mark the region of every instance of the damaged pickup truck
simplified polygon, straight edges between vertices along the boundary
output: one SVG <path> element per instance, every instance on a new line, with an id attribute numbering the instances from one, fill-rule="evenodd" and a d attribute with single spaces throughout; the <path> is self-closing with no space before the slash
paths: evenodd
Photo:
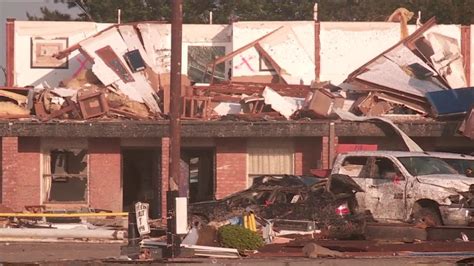
<path id="1" fill-rule="evenodd" d="M 432 225 L 470 225 L 474 220 L 474 179 L 461 175 L 444 161 L 425 153 L 389 151 L 360 151 L 339 154 L 335 160 L 331 174 L 340 174 L 349 175 L 364 191 L 356 194 L 360 212 L 369 210 L 375 220 L 382 221 L 423 222 Z"/>
<path id="2" fill-rule="evenodd" d="M 263 176 L 255 178 L 252 186 L 248 189 L 219 200 L 194 203 L 189 206 L 189 212 L 193 217 L 193 222 L 222 222 L 241 215 L 248 207 L 259 217 L 268 220 L 276 219 L 299 220 L 314 220 L 318 228 L 327 233 L 327 237 L 334 238 L 348 238 L 363 235 L 365 228 L 365 215 L 354 215 L 357 202 L 355 198 L 356 193 L 364 190 L 349 177 L 344 175 L 334 175 L 327 179 L 323 179 L 310 176 L 299 176 L 285 175 L 283 176 Z"/>

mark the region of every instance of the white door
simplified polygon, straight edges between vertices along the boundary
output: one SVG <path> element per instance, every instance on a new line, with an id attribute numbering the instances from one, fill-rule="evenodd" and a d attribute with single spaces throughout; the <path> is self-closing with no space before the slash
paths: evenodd
<path id="1" fill-rule="evenodd" d="M 404 220 L 406 216 L 406 201 L 405 190 L 406 180 L 400 172 L 395 164 L 389 158 L 379 157 L 369 158 L 369 173 L 366 177 L 365 186 L 366 193 L 365 197 L 365 207 L 371 211 L 375 219 L 388 220 Z"/>

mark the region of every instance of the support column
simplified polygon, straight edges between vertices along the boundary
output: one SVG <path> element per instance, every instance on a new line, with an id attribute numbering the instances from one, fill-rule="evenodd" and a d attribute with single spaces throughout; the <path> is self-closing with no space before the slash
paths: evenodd
<path id="1" fill-rule="evenodd" d="M 461 51 L 463 58 L 463 63 L 465 67 L 465 71 L 467 86 L 471 86 L 471 26 L 469 25 L 467 26 L 461 26 Z"/>
<path id="2" fill-rule="evenodd" d="M 25 205 L 37 205 L 41 204 L 41 174 L 40 139 L 35 137 L 1 137 L 1 143 L 2 147 L 1 152 L 2 164 L 2 205 L 10 208 L 16 211 L 23 211 Z"/>
<path id="3" fill-rule="evenodd" d="M 94 208 L 111 210 L 114 211 L 121 211 L 123 208 L 123 200 L 121 176 L 122 169 L 121 160 L 121 155 L 120 138 L 88 138 L 89 162 L 89 205 Z"/>
<path id="4" fill-rule="evenodd" d="M 169 167 L 170 145 L 170 138 L 168 137 L 163 137 L 161 140 L 161 189 L 160 193 L 161 201 L 161 216 L 164 221 L 166 221 L 167 213 L 166 192 L 168 191 L 169 183 L 168 177 L 169 175 Z"/>
<path id="5" fill-rule="evenodd" d="M 320 82 L 321 64 L 320 51 L 321 51 L 320 30 L 320 23 L 318 17 L 318 5 L 319 4 L 315 3 L 313 12 L 314 26 L 314 52 L 315 72 L 315 80 Z"/>
<path id="6" fill-rule="evenodd" d="M 15 82 L 14 81 L 14 50 L 15 46 L 14 37 L 14 29 L 15 19 L 13 18 L 7 18 L 6 29 L 6 50 L 5 48 L 6 54 L 6 80 L 5 85 L 8 87 L 13 87 Z"/>
<path id="7" fill-rule="evenodd" d="M 233 193 L 243 190 L 247 188 L 247 151 L 245 139 L 237 138 L 218 138 L 216 141 L 216 182 L 215 186 L 216 188 L 215 195 L 216 199 L 220 199 Z"/>
<path id="8" fill-rule="evenodd" d="M 336 156 L 336 151 L 338 143 L 338 138 L 335 133 L 335 126 L 334 122 L 330 122 L 328 136 L 326 136 L 322 137 L 322 152 L 321 156 L 322 160 L 322 165 L 323 169 L 331 169 L 334 159 Z"/>

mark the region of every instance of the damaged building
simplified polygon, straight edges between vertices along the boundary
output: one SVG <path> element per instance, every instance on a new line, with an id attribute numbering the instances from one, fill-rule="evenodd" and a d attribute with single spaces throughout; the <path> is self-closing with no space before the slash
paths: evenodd
<path id="1" fill-rule="evenodd" d="M 474 92 L 470 86 L 473 78 L 471 26 L 435 25 L 434 20 L 429 20 L 421 27 L 409 26 L 410 36 L 401 40 L 398 22 L 330 22 L 308 21 L 284 22 L 236 22 L 230 25 L 183 25 L 181 113 L 182 133 L 181 172 L 188 179 L 189 202 L 218 199 L 249 187 L 256 176 L 287 174 L 300 175 L 309 174 L 316 169 L 329 169 L 336 153 L 355 149 L 408 150 L 398 132 L 404 132 L 424 150 L 469 153 L 474 150 L 473 112 Z M 169 156 L 170 146 L 169 135 L 171 24 L 156 22 L 124 24 L 106 24 L 87 22 L 56 22 L 7 20 L 7 85 L 0 89 L 1 168 L 1 204 L 20 212 L 25 206 L 40 205 L 62 209 L 88 207 L 117 211 L 126 210 L 136 200 L 150 202 L 152 218 L 161 217 L 166 206 L 164 193 L 168 188 Z M 383 117 L 395 122 L 399 131 L 378 120 L 350 121 L 333 114 L 335 109 L 365 117 Z"/>

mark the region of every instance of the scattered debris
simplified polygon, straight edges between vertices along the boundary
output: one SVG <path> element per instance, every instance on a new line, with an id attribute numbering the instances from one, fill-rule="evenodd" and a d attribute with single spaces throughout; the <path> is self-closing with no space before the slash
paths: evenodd
<path id="1" fill-rule="evenodd" d="M 338 257 L 344 257 L 343 253 L 326 248 L 321 246 L 314 243 L 308 243 L 308 244 L 304 246 L 302 250 L 305 256 L 309 258 L 322 258 L 333 257 L 331 258 Z"/>
<path id="2" fill-rule="evenodd" d="M 217 201 L 201 202 L 190 204 L 189 209 L 190 214 L 215 224 L 221 224 L 232 223 L 234 217 L 240 217 L 250 208 L 255 214 L 257 225 L 257 229 L 266 226 L 270 221 L 273 225 L 272 231 L 290 229 L 290 224 L 283 221 L 291 219 L 293 224 L 292 230 L 296 231 L 298 226 L 304 226 L 308 231 L 308 226 L 312 228 L 311 231 L 322 230 L 326 233 L 325 237 L 332 238 L 348 238 L 364 233 L 364 217 L 356 215 L 345 215 L 350 213 L 355 201 L 354 193 L 363 190 L 349 178 L 343 175 L 335 175 L 326 180 L 313 177 L 295 176 L 262 176 L 254 179 L 254 183 L 249 189 L 239 192 Z M 336 210 L 343 205 L 344 214 Z M 297 220 L 305 220 L 298 225 Z M 270 230 L 267 234 L 272 235 Z M 300 227 L 297 231 L 302 231 Z"/>

